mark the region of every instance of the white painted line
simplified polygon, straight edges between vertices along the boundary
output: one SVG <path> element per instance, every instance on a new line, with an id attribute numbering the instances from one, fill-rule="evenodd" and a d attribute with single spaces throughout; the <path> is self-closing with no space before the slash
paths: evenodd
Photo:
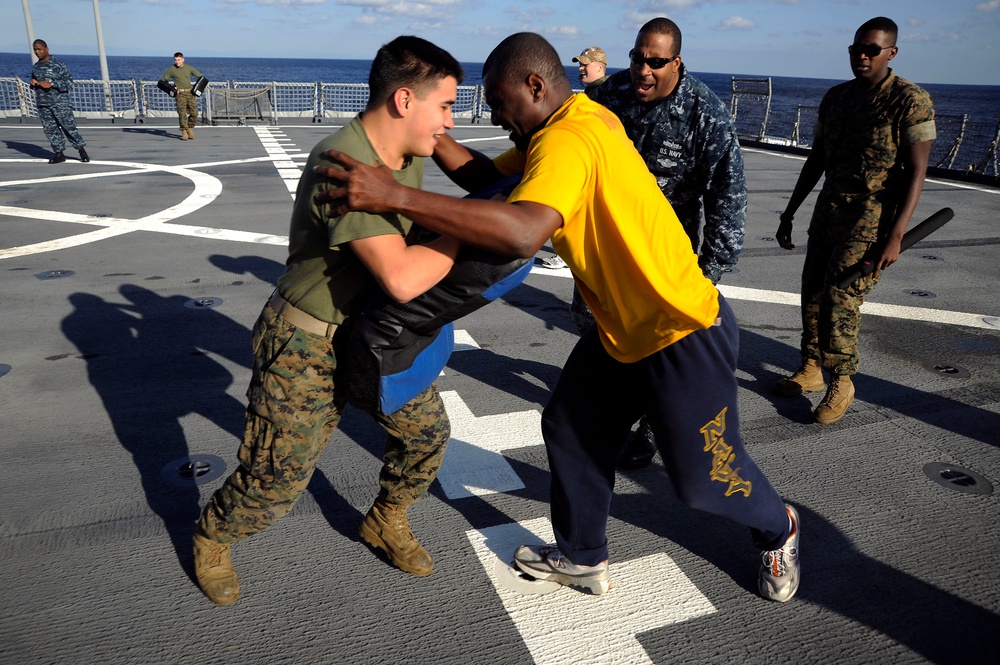
<path id="1" fill-rule="evenodd" d="M 597 597 L 566 588 L 545 595 L 523 595 L 510 590 L 498 582 L 495 573 L 496 559 L 509 563 L 517 546 L 554 541 L 548 519 L 540 518 L 519 523 L 507 524 L 466 532 L 475 552 L 536 665 L 616 663 L 642 665 L 652 662 L 636 637 L 641 633 L 711 614 L 718 611 L 665 553 L 619 563 L 611 562 L 612 586 L 608 592 Z"/>
<path id="2" fill-rule="evenodd" d="M 299 152 L 300 150 L 291 144 L 285 145 L 279 142 L 275 137 L 276 132 L 271 128 L 265 127 L 255 127 L 254 129 L 261 143 L 268 155 L 274 158 L 274 162 L 278 175 L 284 182 L 293 200 L 302 171 L 291 160 L 290 152 Z M 283 143 L 288 143 L 286 138 Z"/>
<path id="3" fill-rule="evenodd" d="M 1000 195 L 1000 188 L 986 186 L 932 178 L 926 178 L 925 182 L 940 185 L 944 185 L 960 189 L 972 190 L 994 195 Z M 802 161 L 806 161 L 806 156 L 789 153 L 779 152 L 758 148 L 742 147 L 741 151 L 774 157 Z"/>
<path id="4" fill-rule="evenodd" d="M 535 410 L 480 417 L 475 416 L 456 391 L 445 391 L 441 393 L 451 425 L 451 437 L 437 478 L 449 500 L 524 489 L 523 482 L 500 451 L 524 447 L 543 445 L 540 422 L 541 414 Z"/>
<path id="5" fill-rule="evenodd" d="M 559 277 L 572 279 L 573 275 L 571 271 L 568 267 L 552 269 L 554 268 L 547 268 L 536 262 L 532 266 L 531 273 L 536 274 L 545 274 Z"/>
<path id="6" fill-rule="evenodd" d="M 990 315 L 942 310 L 899 305 L 883 304 L 868 301 L 862 304 L 861 312 L 867 315 L 939 323 L 969 327 L 996 330 L 985 319 L 990 319 Z M 801 295 L 796 293 L 773 291 L 726 285 L 719 285 L 718 289 L 726 298 L 786 305 L 800 307 Z"/>
<path id="7" fill-rule="evenodd" d="M 103 162 L 112 165 L 133 168 L 137 166 L 143 167 L 143 172 L 163 171 L 188 178 L 194 185 L 193 191 L 179 204 L 136 220 L 128 220 L 117 218 L 100 218 L 84 215 L 74 216 L 70 213 L 59 213 L 6 206 L 0 207 L 0 214 L 37 219 L 42 218 L 104 226 L 102 231 L 28 245 L 0 250 L 0 259 L 10 258 L 77 246 L 129 232 L 140 230 L 162 230 L 169 227 L 168 222 L 196 211 L 212 202 L 222 193 L 222 183 L 214 176 L 182 167 L 158 166 L 151 168 L 147 166 L 121 162 Z"/>
<path id="8" fill-rule="evenodd" d="M 796 306 L 801 306 L 801 296 L 797 293 L 774 291 L 727 285 L 718 285 L 719 292 L 728 299 L 741 300 Z"/>
<path id="9" fill-rule="evenodd" d="M 861 311 L 865 315 L 913 320 L 985 329 L 996 330 L 987 320 L 996 317 L 992 315 L 923 308 L 900 305 L 882 304 L 868 301 L 862 304 Z M 718 290 L 728 299 L 777 304 L 799 307 L 801 303 L 800 293 L 775 291 L 728 285 L 718 285 Z M 567 268 L 552 270 L 535 264 L 530 273 L 565 278 L 572 278 L 572 272 Z"/>
<path id="10" fill-rule="evenodd" d="M 454 330 L 454 347 L 453 351 L 457 352 L 482 348 L 478 344 L 466 330 Z"/>
<path id="11" fill-rule="evenodd" d="M 480 142 L 487 142 L 501 140 L 510 141 L 509 135 L 505 134 L 494 137 L 471 138 L 458 140 L 457 138 L 455 142 L 462 144 Z"/>

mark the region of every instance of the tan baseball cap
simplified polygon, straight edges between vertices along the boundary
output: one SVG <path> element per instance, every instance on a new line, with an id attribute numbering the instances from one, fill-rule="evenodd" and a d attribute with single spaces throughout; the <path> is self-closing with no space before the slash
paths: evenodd
<path id="1" fill-rule="evenodd" d="M 586 65 L 592 62 L 599 62 L 607 64 L 606 54 L 600 47 L 592 46 L 586 49 L 578 56 L 573 58 L 572 61 Z"/>

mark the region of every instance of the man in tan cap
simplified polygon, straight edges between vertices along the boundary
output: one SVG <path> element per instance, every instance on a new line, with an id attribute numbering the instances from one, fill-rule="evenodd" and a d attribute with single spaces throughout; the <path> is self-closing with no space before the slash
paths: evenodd
<path id="1" fill-rule="evenodd" d="M 592 46 L 587 48 L 578 56 L 571 60 L 579 64 L 579 76 L 580 80 L 587 88 L 594 87 L 601 85 L 608 77 L 606 73 L 607 63 L 606 53 L 600 47 Z"/>

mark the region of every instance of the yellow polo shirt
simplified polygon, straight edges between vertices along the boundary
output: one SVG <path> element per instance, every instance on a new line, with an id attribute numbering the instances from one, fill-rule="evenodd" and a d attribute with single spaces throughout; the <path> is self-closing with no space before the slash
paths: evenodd
<path id="1" fill-rule="evenodd" d="M 582 297 L 593 312 L 603 345 L 611 356 L 623 362 L 634 362 L 655 353 L 696 330 L 710 327 L 718 315 L 718 290 L 702 273 L 684 229 L 615 114 L 581 94 L 570 97 L 534 136 L 526 153 L 513 148 L 493 161 L 503 175 L 525 174 L 507 202 L 528 201 L 549 206 L 561 214 L 564 224 L 552 235 L 552 246 L 571 269 Z"/>

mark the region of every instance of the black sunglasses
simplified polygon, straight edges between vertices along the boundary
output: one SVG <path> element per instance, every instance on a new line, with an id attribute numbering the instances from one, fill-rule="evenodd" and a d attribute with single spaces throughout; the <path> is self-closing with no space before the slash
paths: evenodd
<path id="1" fill-rule="evenodd" d="M 876 44 L 866 44 L 862 45 L 856 44 L 852 44 L 848 46 L 849 55 L 858 56 L 863 55 L 869 58 L 869 59 L 877 57 L 882 51 L 893 48 L 893 46 L 887 47 L 881 47 Z"/>
<path id="2" fill-rule="evenodd" d="M 645 58 L 635 54 L 634 49 L 629 51 L 629 57 L 631 64 L 637 67 L 642 67 L 644 64 L 649 66 L 650 69 L 657 70 L 662 68 L 679 57 L 679 54 L 669 58 Z"/>

